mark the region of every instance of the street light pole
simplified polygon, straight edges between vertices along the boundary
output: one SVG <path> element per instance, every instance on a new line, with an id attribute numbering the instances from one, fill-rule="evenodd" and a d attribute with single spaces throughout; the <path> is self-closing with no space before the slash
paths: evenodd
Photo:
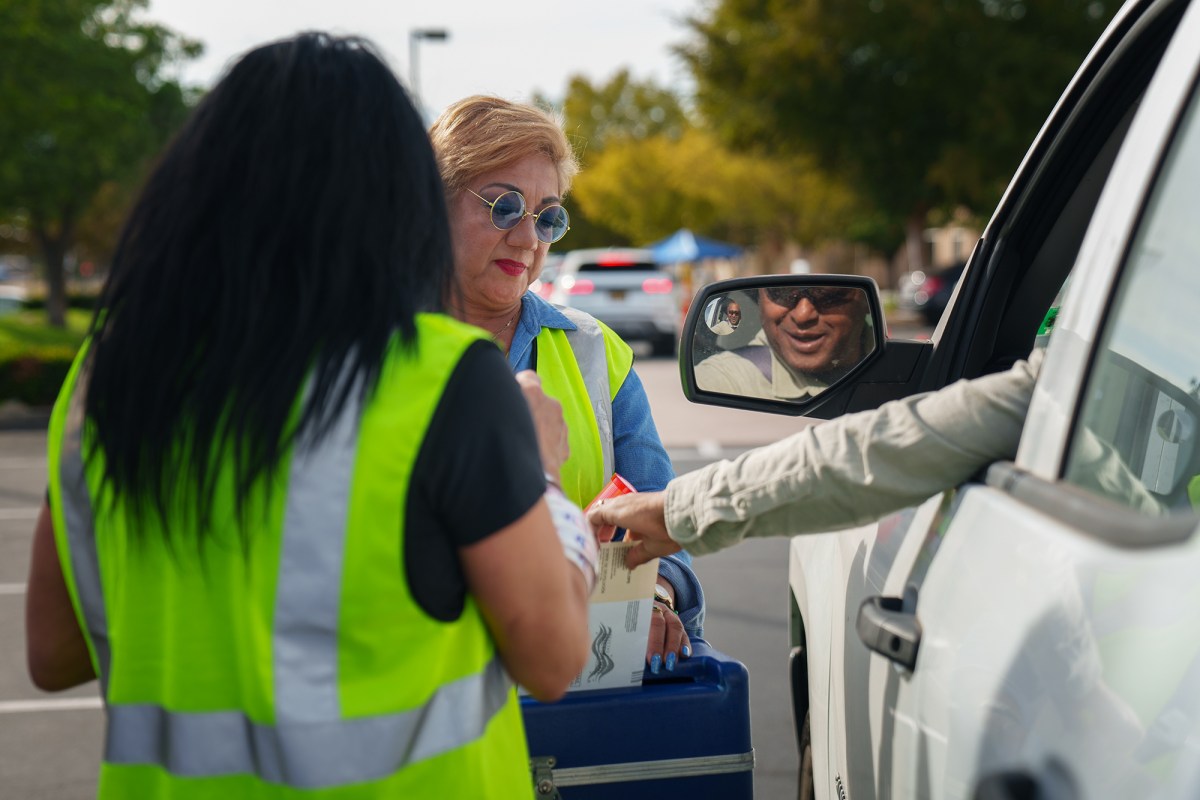
<path id="1" fill-rule="evenodd" d="M 419 72 L 418 67 L 419 61 L 418 52 L 420 40 L 437 41 L 446 41 L 449 37 L 448 31 L 444 29 L 426 29 L 410 29 L 410 38 L 409 49 L 410 65 L 409 74 L 410 86 L 414 101 L 420 113 L 424 116 L 425 110 L 419 87 Z"/>

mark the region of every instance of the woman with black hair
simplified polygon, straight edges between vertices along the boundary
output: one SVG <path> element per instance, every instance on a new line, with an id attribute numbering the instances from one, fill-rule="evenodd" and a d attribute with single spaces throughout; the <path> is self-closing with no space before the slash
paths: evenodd
<path id="1" fill-rule="evenodd" d="M 576 507 L 548 486 L 567 455 L 561 411 L 529 374 L 515 382 L 498 348 L 477 330 L 437 313 L 450 288 L 452 255 L 439 174 L 421 120 L 397 80 L 367 42 L 312 33 L 257 48 L 244 56 L 203 100 L 164 154 L 130 213 L 88 338 L 62 390 L 49 430 L 49 497 L 37 523 L 28 592 L 27 639 L 31 677 L 40 688 L 57 691 L 98 677 L 108 719 L 99 797 L 461 797 L 509 798 L 530 793 L 527 753 L 511 675 L 541 700 L 559 697 L 587 660 L 587 597 L 595 574 L 595 542 Z M 466 450 L 475 469 L 453 470 L 444 454 Z"/>

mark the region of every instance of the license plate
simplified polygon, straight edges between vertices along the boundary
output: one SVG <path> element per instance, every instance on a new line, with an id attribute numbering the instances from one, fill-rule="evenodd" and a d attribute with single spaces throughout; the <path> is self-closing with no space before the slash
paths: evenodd
<path id="1" fill-rule="evenodd" d="M 611 290 L 609 293 L 612 300 L 620 301 L 625 299 L 626 294 L 626 290 Z"/>

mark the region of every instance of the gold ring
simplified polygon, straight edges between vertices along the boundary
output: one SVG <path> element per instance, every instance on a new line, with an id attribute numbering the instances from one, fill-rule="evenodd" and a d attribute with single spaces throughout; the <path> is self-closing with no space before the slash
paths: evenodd
<path id="1" fill-rule="evenodd" d="M 661 614 L 665 617 L 665 613 L 661 607 L 655 602 L 652 606 L 652 610 Z"/>

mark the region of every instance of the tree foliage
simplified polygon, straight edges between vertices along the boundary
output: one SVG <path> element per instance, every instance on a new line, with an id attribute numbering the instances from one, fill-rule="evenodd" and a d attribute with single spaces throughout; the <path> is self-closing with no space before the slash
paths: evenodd
<path id="1" fill-rule="evenodd" d="M 984 211 L 993 206 L 1041 123 L 1114 10 L 1115 0 L 722 0 L 689 22 L 694 39 L 680 48 L 697 81 L 697 107 L 723 140 L 734 147 L 761 146 L 773 153 L 812 153 L 823 167 L 852 186 L 891 224 L 922 222 L 928 209 L 960 205 Z"/>
<path id="2" fill-rule="evenodd" d="M 693 123 L 678 96 L 649 82 L 635 82 L 625 70 L 596 86 L 580 76 L 571 79 L 562 109 L 565 127 L 583 166 L 571 195 L 572 226 L 570 247 L 604 246 L 614 244 L 645 244 L 687 227 L 698 233 L 747 245 L 820 240 L 853 225 L 856 200 L 842 184 L 825 176 L 807 156 L 791 154 L 763 157 L 750 152 L 732 150 Z"/>
<path id="3" fill-rule="evenodd" d="M 49 292 L 48 308 L 52 322 L 61 325 L 65 302 L 63 259 L 73 242 L 79 217 L 105 182 L 127 179 L 179 123 L 186 112 L 184 89 L 164 76 L 168 65 L 198 54 L 201 47 L 160 26 L 134 18 L 148 3 L 141 0 L 0 0 L 0 169 L 0 215 L 19 215 L 28 221 L 30 233 L 42 253 Z"/>
<path id="4" fill-rule="evenodd" d="M 669 90 L 659 87 L 651 81 L 637 81 L 624 68 L 604 83 L 594 84 L 579 74 L 569 79 L 564 101 L 558 109 L 563 116 L 564 128 L 583 168 L 581 175 L 585 181 L 594 164 L 609 147 L 664 137 L 678 140 L 689 123 L 680 99 Z M 569 207 L 572 215 L 570 247 L 575 248 L 634 244 L 639 242 L 620 229 L 609 226 L 585 210 L 585 205 L 572 202 Z M 536 94 L 533 102 L 547 108 L 555 108 L 556 104 Z"/>
<path id="5" fill-rule="evenodd" d="M 638 244 L 665 237 L 683 226 L 706 235 L 748 245 L 792 241 L 816 242 L 846 228 L 855 214 L 856 200 L 849 190 L 824 176 L 806 156 L 787 155 L 765 158 L 749 153 L 732 152 L 707 132 L 690 127 L 676 140 L 663 134 L 643 140 L 628 140 L 609 145 L 578 178 L 574 198 L 587 216 Z"/>
<path id="6" fill-rule="evenodd" d="M 583 161 L 587 162 L 593 153 L 600 153 L 611 143 L 663 136 L 674 139 L 679 138 L 687 126 L 687 117 L 680 101 L 673 93 L 648 81 L 635 81 L 626 70 L 621 70 L 605 84 L 595 86 L 581 76 L 575 76 L 570 80 L 563 109 L 567 131 Z"/>

